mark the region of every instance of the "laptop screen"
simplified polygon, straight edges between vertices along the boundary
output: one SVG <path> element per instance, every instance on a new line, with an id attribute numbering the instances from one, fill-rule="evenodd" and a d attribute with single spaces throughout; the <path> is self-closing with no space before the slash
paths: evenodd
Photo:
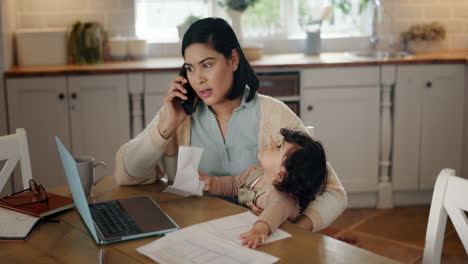
<path id="1" fill-rule="evenodd" d="M 75 204 L 75 205 L 93 237 L 98 243 L 98 239 L 96 231 L 91 215 L 87 200 L 81 182 L 75 160 L 57 136 L 55 138 L 59 153 L 69 185 Z"/>

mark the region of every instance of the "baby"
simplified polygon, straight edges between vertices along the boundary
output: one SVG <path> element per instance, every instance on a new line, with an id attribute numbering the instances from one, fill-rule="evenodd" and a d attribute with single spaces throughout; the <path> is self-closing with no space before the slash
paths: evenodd
<path id="1" fill-rule="evenodd" d="M 251 203 L 263 210 L 253 227 L 247 232 L 240 235 L 243 245 L 254 249 L 260 244 L 286 220 L 294 221 L 311 201 L 321 192 L 326 183 L 327 175 L 326 157 L 322 145 L 303 132 L 281 128 L 282 141 L 268 146 L 257 155 L 261 164 L 252 166 L 238 176 L 213 177 L 200 172 L 200 180 L 205 182 L 204 190 L 216 195 L 233 197 L 237 196 L 240 204 L 246 205 Z"/>

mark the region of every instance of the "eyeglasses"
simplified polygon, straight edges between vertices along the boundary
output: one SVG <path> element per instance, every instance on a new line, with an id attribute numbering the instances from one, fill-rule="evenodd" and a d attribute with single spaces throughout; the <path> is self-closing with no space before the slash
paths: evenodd
<path id="1" fill-rule="evenodd" d="M 40 184 L 38 185 L 33 179 L 29 179 L 29 188 L 20 191 L 4 197 L 0 199 L 3 202 L 15 206 L 20 206 L 39 203 L 46 202 L 48 201 L 48 197 L 44 187 Z"/>

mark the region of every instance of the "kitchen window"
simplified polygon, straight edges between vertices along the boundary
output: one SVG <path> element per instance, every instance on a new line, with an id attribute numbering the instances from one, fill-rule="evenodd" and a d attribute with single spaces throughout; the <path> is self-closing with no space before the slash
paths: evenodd
<path id="1" fill-rule="evenodd" d="M 245 40 L 249 41 L 284 40 L 305 39 L 304 26 L 308 22 L 319 19 L 323 8 L 330 4 L 334 6 L 330 18 L 322 23 L 322 38 L 341 38 L 361 36 L 368 36 L 370 30 L 371 0 L 258 0 L 255 5 L 248 8 L 242 15 L 242 28 Z M 180 41 L 178 36 L 177 25 L 182 23 L 190 14 L 202 17 L 215 16 L 230 20 L 223 7 L 218 4 L 219 0 L 135 0 L 136 20 L 136 35 L 153 43 L 176 43 Z"/>

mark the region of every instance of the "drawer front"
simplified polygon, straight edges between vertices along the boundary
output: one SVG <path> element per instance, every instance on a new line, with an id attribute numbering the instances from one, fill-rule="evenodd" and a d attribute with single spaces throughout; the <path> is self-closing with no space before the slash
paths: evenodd
<path id="1" fill-rule="evenodd" d="M 302 71 L 302 85 L 306 88 L 340 87 L 353 86 L 367 86 L 378 87 L 375 85 L 380 83 L 380 67 L 376 66 L 368 66 L 364 67 L 340 67 L 334 68 L 312 69 L 306 69 Z"/>
<path id="2" fill-rule="evenodd" d="M 259 87 L 258 92 L 267 95 L 275 97 L 284 96 L 299 96 L 299 72 L 292 72 L 290 73 L 258 73 L 257 76 L 259 80 Z"/>
<path id="3" fill-rule="evenodd" d="M 299 102 L 285 102 L 285 103 L 296 115 L 300 117 L 300 107 Z"/>

